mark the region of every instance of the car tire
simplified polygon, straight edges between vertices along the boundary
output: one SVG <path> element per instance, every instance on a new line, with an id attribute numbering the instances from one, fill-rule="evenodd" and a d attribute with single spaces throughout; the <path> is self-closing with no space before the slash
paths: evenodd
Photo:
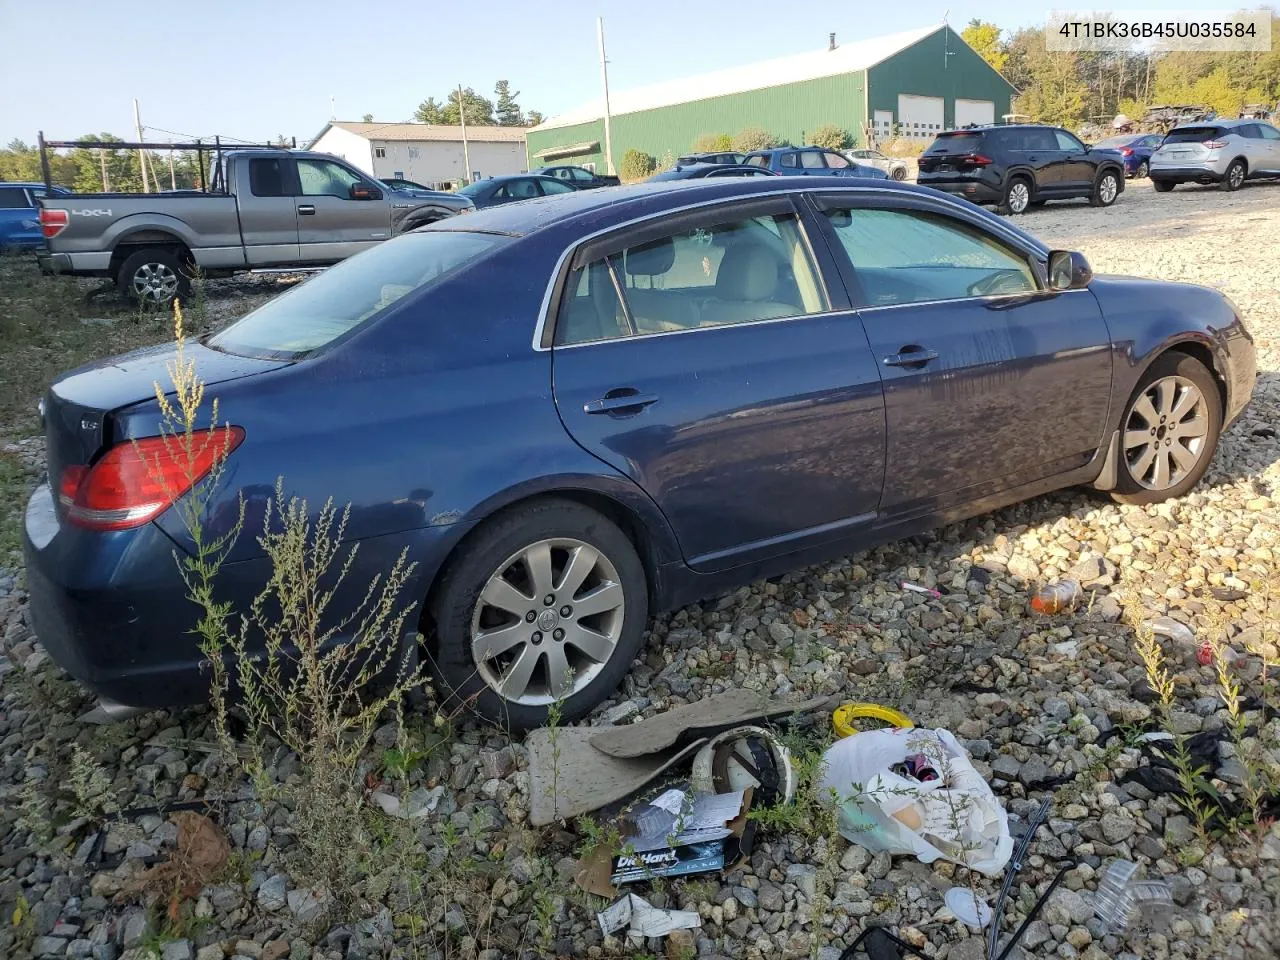
<path id="1" fill-rule="evenodd" d="M 142 249 L 125 258 L 117 271 L 116 284 L 121 296 L 131 303 L 154 307 L 166 307 L 175 299 L 186 300 L 191 290 L 190 265 L 182 259 L 177 251 L 169 247 L 152 247 Z"/>
<path id="2" fill-rule="evenodd" d="M 1115 203 L 1120 191 L 1120 176 L 1112 170 L 1104 170 L 1094 182 L 1089 199 L 1091 205 L 1097 207 L 1108 207 Z"/>
<path id="3" fill-rule="evenodd" d="M 1024 213 L 1031 206 L 1033 186 L 1027 178 L 1019 176 L 1010 179 L 1006 186 L 1000 203 L 998 207 L 998 212 L 1005 215 L 1016 215 Z"/>
<path id="4" fill-rule="evenodd" d="M 1236 159 L 1229 166 L 1223 179 L 1220 184 L 1220 189 L 1229 192 L 1233 192 L 1241 188 L 1246 178 L 1247 172 L 1247 163 L 1242 159 Z"/>
<path id="5" fill-rule="evenodd" d="M 1152 178 L 1152 185 L 1155 192 L 1163 193 L 1172 191 L 1177 184 L 1173 181 Z"/>
<path id="6" fill-rule="evenodd" d="M 1198 359 L 1170 350 L 1150 365 L 1125 407 L 1120 427 L 1116 488 L 1111 492 L 1112 498 L 1122 503 L 1142 505 L 1156 503 L 1184 495 L 1200 481 L 1212 460 L 1223 423 L 1222 399 L 1215 376 Z M 1175 453 L 1174 444 L 1183 454 Z"/>
<path id="7" fill-rule="evenodd" d="M 906 178 L 907 172 L 905 167 L 901 166 L 896 166 L 891 169 L 890 175 L 894 181 L 904 181 Z"/>
<path id="8" fill-rule="evenodd" d="M 648 619 L 648 577 L 636 549 L 621 529 L 604 515 L 575 501 L 548 498 L 514 508 L 481 525 L 449 564 L 429 604 L 434 628 L 433 672 L 440 683 L 440 701 L 448 711 L 467 710 L 507 729 L 526 730 L 546 724 L 555 708 L 561 723 L 583 716 L 617 689 L 641 648 Z M 554 664 L 568 664 L 570 675 L 557 690 L 550 678 Z M 572 607 L 594 597 L 597 605 L 618 604 L 585 616 Z M 571 565 L 590 562 L 590 570 L 575 570 L 576 585 L 569 581 Z M 573 644 L 574 633 L 594 648 L 589 652 Z M 481 646 L 488 634 L 490 656 Z"/>
<path id="9" fill-rule="evenodd" d="M 1149 164 L 1147 160 L 1141 161 L 1134 174 L 1134 179 L 1144 179 L 1148 177 L 1149 173 Z"/>

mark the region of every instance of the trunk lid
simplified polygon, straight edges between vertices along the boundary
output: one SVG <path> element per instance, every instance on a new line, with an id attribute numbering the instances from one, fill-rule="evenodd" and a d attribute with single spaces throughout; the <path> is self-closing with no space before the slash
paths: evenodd
<path id="1" fill-rule="evenodd" d="M 154 398 L 157 382 L 168 391 L 170 379 L 167 367 L 177 354 L 172 343 L 144 349 L 83 367 L 66 374 L 52 384 L 41 400 L 41 413 L 47 441 L 48 476 L 56 495 L 67 467 L 90 465 L 105 450 L 122 439 L 115 433 L 111 415 L 116 411 Z M 202 381 L 209 386 L 266 372 L 288 365 L 286 361 L 254 359 L 222 353 L 189 341 L 186 347 L 187 358 L 194 363 Z M 59 504 L 59 517 L 66 511 L 63 505 Z"/>

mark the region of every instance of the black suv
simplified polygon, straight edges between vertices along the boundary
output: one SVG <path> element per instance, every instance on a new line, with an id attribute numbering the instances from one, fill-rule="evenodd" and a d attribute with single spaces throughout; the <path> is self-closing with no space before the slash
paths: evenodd
<path id="1" fill-rule="evenodd" d="M 1090 148 L 1065 129 L 1041 125 L 1012 125 L 971 128 L 946 132 L 938 136 L 920 158 L 917 183 L 964 197 L 977 204 L 996 204 L 1000 213 L 1019 213 L 1053 199 L 1088 198 L 1093 206 L 1110 206 L 1125 187 L 1123 158 L 1115 151 Z"/>

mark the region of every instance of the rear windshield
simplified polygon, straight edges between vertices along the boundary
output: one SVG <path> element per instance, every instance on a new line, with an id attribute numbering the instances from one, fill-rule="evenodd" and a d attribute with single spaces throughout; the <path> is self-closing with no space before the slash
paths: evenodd
<path id="1" fill-rule="evenodd" d="M 1196 127 L 1187 127 L 1175 129 L 1167 134 L 1164 143 L 1182 143 L 1201 142 L 1216 139 L 1224 135 L 1226 131 L 1222 126 L 1198 126 Z"/>
<path id="2" fill-rule="evenodd" d="M 978 150 L 983 141 L 984 134 L 979 133 L 958 132 L 941 134 L 927 150 L 927 154 L 971 154 Z"/>
<path id="3" fill-rule="evenodd" d="M 255 310 L 206 341 L 209 346 L 232 354 L 277 359 L 294 359 L 324 347 L 411 292 L 434 285 L 467 264 L 510 240 L 505 236 L 449 230 L 406 234 L 344 261 Z"/>

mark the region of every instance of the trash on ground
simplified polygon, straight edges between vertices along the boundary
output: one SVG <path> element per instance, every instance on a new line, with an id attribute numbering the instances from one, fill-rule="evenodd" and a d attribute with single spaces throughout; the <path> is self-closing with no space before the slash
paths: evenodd
<path id="1" fill-rule="evenodd" d="M 908 591 L 928 595 L 937 598 L 941 598 L 943 594 L 938 590 L 907 581 L 902 581 L 900 584 L 901 588 Z"/>
<path id="2" fill-rule="evenodd" d="M 217 824 L 205 815 L 191 811 L 180 811 L 169 818 L 178 826 L 178 837 L 170 858 L 149 868 L 133 880 L 131 888 L 138 891 L 148 889 L 169 895 L 171 911 L 178 897 L 194 897 L 208 884 L 214 882 L 225 869 L 231 850 L 228 840 Z"/>
<path id="3" fill-rule="evenodd" d="M 907 957 L 925 958 L 925 954 L 907 942 L 880 926 L 868 926 L 840 956 L 840 960 L 901 960 Z"/>
<path id="4" fill-rule="evenodd" d="M 717 735 L 700 748 L 693 758 L 692 785 L 695 792 L 725 794 L 752 789 L 755 804 L 760 807 L 770 807 L 793 800 L 796 783 L 789 750 L 773 732 L 758 726 L 742 726 Z"/>
<path id="5" fill-rule="evenodd" d="M 1076 580 L 1065 579 L 1043 586 L 1030 600 L 1030 607 L 1034 612 L 1047 615 L 1057 614 L 1071 610 L 1078 604 L 1083 595 L 1082 588 Z"/>
<path id="6" fill-rule="evenodd" d="M 953 735 L 946 730 L 898 729 L 865 731 L 835 742 L 826 752 L 821 792 L 834 791 L 837 800 L 839 832 L 847 839 L 874 851 L 914 855 L 927 864 L 941 857 L 993 876 L 1001 872 L 1012 853 L 1013 843 L 1005 810 Z M 908 757 L 921 753 L 932 760 L 937 779 L 919 780 L 905 767 Z M 903 764 L 902 773 L 893 769 Z"/>
<path id="7" fill-rule="evenodd" d="M 961 887 L 951 887 L 944 896 L 944 902 L 958 920 L 974 928 L 984 928 L 992 921 L 992 909 L 986 902 L 978 897 L 972 889 Z"/>
<path id="8" fill-rule="evenodd" d="M 656 716 L 635 723 L 592 730 L 591 746 L 603 753 L 616 758 L 634 758 L 656 753 L 692 739 L 704 738 L 729 729 L 772 717 L 810 711 L 827 705 L 830 701 L 829 696 L 800 701 L 773 699 L 759 692 L 745 689 L 737 689 L 701 699 L 694 703 L 674 708 Z"/>
<path id="9" fill-rule="evenodd" d="M 896 727 L 909 729 L 914 727 L 914 723 L 907 715 L 893 708 L 874 703 L 857 702 L 843 704 L 835 709 L 832 716 L 833 726 L 836 736 L 842 738 L 850 736 L 860 731 L 855 721 L 861 719 L 871 719 L 878 720 Z"/>
<path id="10" fill-rule="evenodd" d="M 1147 621 L 1146 625 L 1153 635 L 1165 637 L 1179 643 L 1189 646 L 1195 645 L 1196 641 L 1195 635 L 1191 628 L 1169 616 L 1162 616 Z"/>
<path id="11" fill-rule="evenodd" d="M 640 896 L 629 893 L 596 915 L 603 935 L 608 935 L 626 926 L 628 936 L 637 938 L 652 937 L 663 937 L 678 929 L 693 929 L 700 926 L 700 918 L 697 912 L 655 908 Z"/>
<path id="12" fill-rule="evenodd" d="M 1095 913 L 1111 933 L 1118 933 L 1138 922 L 1157 922 L 1168 919 L 1172 909 L 1172 897 L 1170 885 L 1163 879 L 1140 879 L 1138 864 L 1119 858 L 1104 868 L 1095 897 Z"/>

